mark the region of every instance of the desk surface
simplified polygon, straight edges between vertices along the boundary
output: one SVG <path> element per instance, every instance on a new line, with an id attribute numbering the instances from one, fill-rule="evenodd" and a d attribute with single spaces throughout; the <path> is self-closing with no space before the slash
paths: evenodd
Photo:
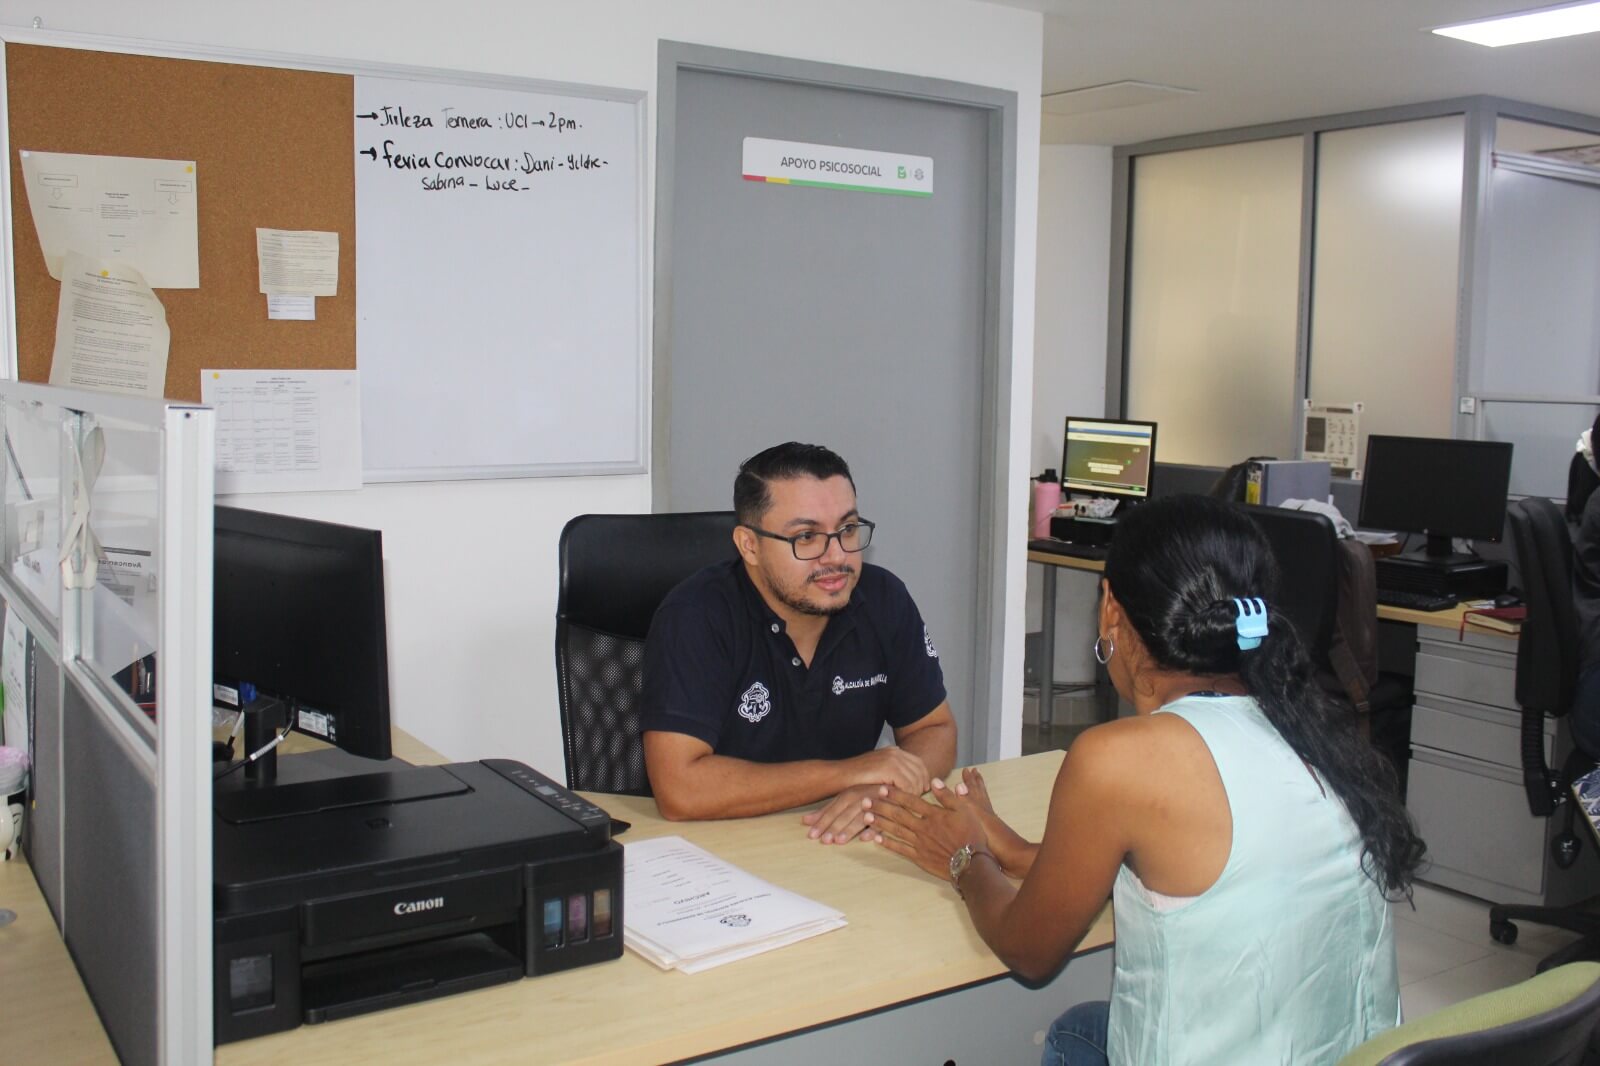
<path id="1" fill-rule="evenodd" d="M 1378 619 L 1459 631 L 1466 606 L 1462 605 L 1436 612 L 1428 612 L 1379 604 L 1377 608 Z M 1089 559 L 1029 549 L 1028 560 L 1036 563 L 1089 572 L 1103 572 L 1105 564 L 1103 560 Z M 1477 632 L 1490 632 L 1494 631 L 1477 630 Z"/>
<path id="2" fill-rule="evenodd" d="M 662 972 L 629 951 L 618 961 L 220 1047 L 215 1060 L 225 1066 L 293 1062 L 300 1066 L 354 1062 L 479 1064 L 502 1062 L 512 1048 L 541 1063 L 630 1064 L 671 1061 L 734 1047 L 1001 977 L 1006 971 L 978 938 L 952 889 L 872 844 L 825 847 L 806 839 L 796 811 L 747 820 L 672 824 L 660 818 L 651 799 L 598 795 L 590 797 L 633 825 L 621 842 L 677 833 L 755 874 L 845 912 L 850 925 L 823 936 L 697 975 Z M 0 865 L 0 902 L 29 916 L 0 931 L 0 997 L 10 1015 L 30 1021 L 11 1028 L 5 1044 L 25 1061 L 116 1062 L 26 867 Z M 1037 840 L 1062 752 L 1050 752 L 985 767 L 996 808 L 1021 832 Z M 1112 929 L 1108 906 L 1079 948 L 1087 951 L 1110 944 Z M 438 755 L 397 733 L 395 754 L 414 762 L 440 762 Z"/>

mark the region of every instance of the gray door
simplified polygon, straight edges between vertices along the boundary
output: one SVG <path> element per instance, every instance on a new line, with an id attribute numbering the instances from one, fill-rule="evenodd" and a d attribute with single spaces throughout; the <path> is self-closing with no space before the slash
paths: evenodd
<path id="1" fill-rule="evenodd" d="M 674 98 L 664 93 L 662 182 L 657 303 L 655 502 L 658 510 L 726 508 L 738 462 L 766 446 L 791 439 L 827 444 L 851 462 L 861 511 L 879 525 L 868 559 L 901 575 L 918 603 L 939 650 L 964 758 L 987 751 L 990 577 L 987 536 L 993 424 L 993 319 L 986 317 L 986 298 L 998 290 L 991 273 L 992 112 L 984 107 L 720 71 L 678 68 Z M 933 196 L 918 198 L 745 181 L 741 147 L 746 136 L 932 157 Z"/>

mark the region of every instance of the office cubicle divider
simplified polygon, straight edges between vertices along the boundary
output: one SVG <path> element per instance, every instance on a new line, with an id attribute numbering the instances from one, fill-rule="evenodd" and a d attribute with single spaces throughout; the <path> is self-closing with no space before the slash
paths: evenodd
<path id="1" fill-rule="evenodd" d="M 0 596 L 29 630 L 36 653 L 28 722 L 35 763 L 25 841 L 30 864 L 119 1058 L 131 1064 L 188 1064 L 211 1061 L 212 1029 L 210 704 L 212 560 L 213 412 L 195 405 L 9 381 L 0 383 L 0 420 L 7 443 L 3 466 L 4 530 Z"/>

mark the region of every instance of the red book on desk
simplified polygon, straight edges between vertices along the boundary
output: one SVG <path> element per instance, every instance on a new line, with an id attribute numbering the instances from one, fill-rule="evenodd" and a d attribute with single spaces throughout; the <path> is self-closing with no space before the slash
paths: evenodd
<path id="1" fill-rule="evenodd" d="M 1472 608 L 1463 612 L 1460 635 L 1464 636 L 1465 629 L 1469 624 L 1513 635 L 1519 634 L 1521 625 L 1526 618 L 1526 606 L 1521 606 L 1497 608 Z"/>

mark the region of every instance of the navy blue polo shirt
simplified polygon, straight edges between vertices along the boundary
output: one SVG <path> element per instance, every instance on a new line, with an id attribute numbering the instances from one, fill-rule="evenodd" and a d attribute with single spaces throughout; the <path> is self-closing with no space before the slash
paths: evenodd
<path id="1" fill-rule="evenodd" d="M 759 762 L 849 758 L 874 749 L 885 723 L 896 729 L 916 723 L 947 699 L 938 655 L 917 608 L 903 583 L 889 571 L 864 563 L 847 606 L 828 620 L 809 669 L 798 655 L 782 619 L 767 606 L 738 558 L 704 568 L 677 586 L 660 605 L 649 630 L 643 666 L 642 729 L 688 734 L 707 742 L 717 754 Z"/>

